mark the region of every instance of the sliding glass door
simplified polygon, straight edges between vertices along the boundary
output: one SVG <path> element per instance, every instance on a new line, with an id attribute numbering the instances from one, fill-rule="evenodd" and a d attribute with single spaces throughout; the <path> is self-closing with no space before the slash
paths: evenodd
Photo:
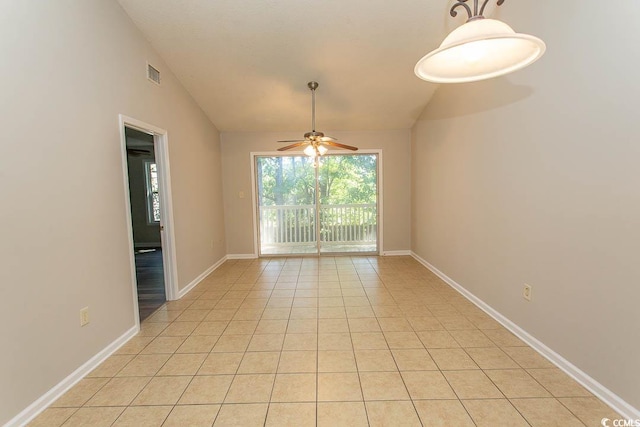
<path id="1" fill-rule="evenodd" d="M 294 254 L 317 254 L 316 175 L 312 160 L 306 156 L 279 156 L 267 157 L 257 156 L 256 161 L 256 171 L 259 223 L 260 255 Z"/>
<path id="2" fill-rule="evenodd" d="M 357 154 L 355 155 L 332 155 L 323 157 L 318 172 L 319 219 L 320 225 L 319 252 L 324 253 L 377 252 L 377 155 L 371 154 Z"/>
<path id="3" fill-rule="evenodd" d="M 326 253 L 376 253 L 378 249 L 378 154 L 349 154 L 345 155 L 325 155 L 315 167 L 313 159 L 306 156 L 255 156 L 256 181 L 259 228 L 259 245 L 260 255 L 311 254 Z"/>

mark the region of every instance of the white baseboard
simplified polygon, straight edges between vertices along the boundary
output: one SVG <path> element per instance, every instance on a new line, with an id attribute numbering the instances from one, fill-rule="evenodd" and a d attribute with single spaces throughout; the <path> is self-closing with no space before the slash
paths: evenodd
<path id="1" fill-rule="evenodd" d="M 100 364 L 140 331 L 139 324 L 130 329 L 110 344 L 43 395 L 4 425 L 3 427 L 14 427 L 23 426 L 32 420 Z M 226 261 L 227 257 L 225 256 L 201 274 L 178 293 L 178 298 L 182 298 L 187 293 L 201 281 Z"/>
<path id="2" fill-rule="evenodd" d="M 394 251 L 384 251 L 382 252 L 382 256 L 410 256 L 412 255 L 412 251 L 408 250 L 398 250 Z"/>
<path id="3" fill-rule="evenodd" d="M 515 335 L 583 386 L 626 419 L 640 419 L 640 411 L 594 379 L 557 353 L 504 316 L 449 277 L 415 253 L 411 251 L 411 256 L 474 304 L 509 330 Z"/>
<path id="4" fill-rule="evenodd" d="M 185 287 L 179 291 L 177 296 L 179 300 L 190 291 L 198 284 L 227 260 L 229 256 L 225 256 L 198 276 Z"/>
<path id="5" fill-rule="evenodd" d="M 250 259 L 256 259 L 259 257 L 255 254 L 228 254 L 227 257 L 227 259 L 231 260 Z"/>
<path id="6" fill-rule="evenodd" d="M 7 423 L 4 427 L 14 427 L 23 426 L 32 420 L 93 370 L 139 332 L 139 326 L 137 325 L 127 331 L 60 382 L 26 408 Z"/>

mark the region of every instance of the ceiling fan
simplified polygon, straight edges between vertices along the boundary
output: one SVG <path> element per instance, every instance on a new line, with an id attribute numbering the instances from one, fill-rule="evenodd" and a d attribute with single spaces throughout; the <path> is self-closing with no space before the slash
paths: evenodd
<path id="1" fill-rule="evenodd" d="M 315 92 L 319 85 L 317 82 L 313 81 L 307 84 L 312 93 L 312 131 L 304 134 L 304 140 L 291 140 L 277 141 L 281 143 L 292 143 L 294 144 L 279 148 L 278 151 L 283 151 L 307 145 L 303 152 L 310 157 L 316 158 L 325 154 L 328 150 L 327 146 L 330 146 L 354 151 L 358 151 L 357 147 L 339 143 L 335 138 L 326 136 L 321 132 L 315 130 Z"/>

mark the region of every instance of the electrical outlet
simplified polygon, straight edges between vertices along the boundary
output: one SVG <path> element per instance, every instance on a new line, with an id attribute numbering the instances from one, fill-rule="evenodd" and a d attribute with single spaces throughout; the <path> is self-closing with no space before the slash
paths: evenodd
<path id="1" fill-rule="evenodd" d="M 531 301 L 532 293 L 532 288 L 530 285 L 526 284 L 525 283 L 523 290 L 523 298 L 528 301 Z"/>
<path id="2" fill-rule="evenodd" d="M 87 325 L 89 322 L 89 309 L 90 308 L 86 307 L 80 310 L 80 325 L 81 327 Z"/>

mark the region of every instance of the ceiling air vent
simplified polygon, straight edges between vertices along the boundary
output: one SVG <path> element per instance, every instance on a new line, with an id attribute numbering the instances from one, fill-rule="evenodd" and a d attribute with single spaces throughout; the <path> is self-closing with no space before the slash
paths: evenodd
<path id="1" fill-rule="evenodd" d="M 151 65 L 147 63 L 147 78 L 153 82 L 159 85 L 160 85 L 160 71 Z"/>

